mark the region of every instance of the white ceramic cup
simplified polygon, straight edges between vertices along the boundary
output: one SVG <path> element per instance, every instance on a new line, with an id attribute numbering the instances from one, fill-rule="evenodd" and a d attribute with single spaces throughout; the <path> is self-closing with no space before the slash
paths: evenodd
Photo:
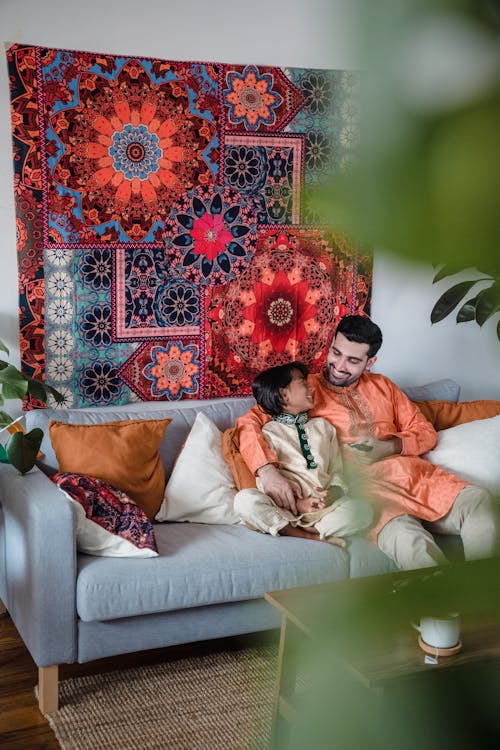
<path id="1" fill-rule="evenodd" d="M 413 627 L 419 632 L 423 641 L 430 646 L 443 649 L 454 647 L 459 642 L 460 634 L 460 619 L 458 613 L 451 613 L 443 617 L 421 617 L 419 625 L 412 623 Z"/>

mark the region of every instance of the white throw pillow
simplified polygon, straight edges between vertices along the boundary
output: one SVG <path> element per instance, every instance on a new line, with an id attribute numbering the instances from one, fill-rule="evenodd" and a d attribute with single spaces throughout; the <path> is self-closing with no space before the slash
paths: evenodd
<path id="1" fill-rule="evenodd" d="M 424 455 L 431 463 L 436 464 L 473 484 L 487 489 L 494 495 L 500 496 L 500 416 L 469 422 L 438 432 L 438 440 L 436 448 Z"/>
<path id="2" fill-rule="evenodd" d="M 177 459 L 165 489 L 163 502 L 155 518 L 158 521 L 187 521 L 218 524 L 234 524 L 240 522 L 233 506 L 236 489 L 230 469 L 222 455 L 222 433 L 212 421 L 203 413 L 199 411 L 184 445 Z"/>

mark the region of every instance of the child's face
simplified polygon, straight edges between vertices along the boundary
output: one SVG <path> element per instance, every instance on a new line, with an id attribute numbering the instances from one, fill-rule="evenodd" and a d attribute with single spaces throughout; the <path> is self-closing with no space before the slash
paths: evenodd
<path id="1" fill-rule="evenodd" d="M 292 370 L 292 379 L 289 385 L 281 391 L 282 400 L 284 405 L 283 408 L 285 412 L 296 415 L 301 412 L 309 410 L 313 405 L 313 388 L 308 384 L 306 379 L 299 370 Z"/>

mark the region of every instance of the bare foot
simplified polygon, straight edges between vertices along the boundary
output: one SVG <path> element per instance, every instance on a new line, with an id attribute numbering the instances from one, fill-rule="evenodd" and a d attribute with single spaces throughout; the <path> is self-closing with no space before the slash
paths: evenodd
<path id="1" fill-rule="evenodd" d="M 296 506 L 298 514 L 304 514 L 316 511 L 324 508 L 325 504 L 323 500 L 315 497 L 308 497 L 296 501 Z"/>
<path id="2" fill-rule="evenodd" d="M 279 530 L 278 534 L 280 535 L 303 538 L 315 541 L 320 541 L 319 537 L 319 533 L 315 527 L 313 526 L 306 528 L 295 526 L 290 525 L 292 524 L 287 524 L 286 526 Z"/>

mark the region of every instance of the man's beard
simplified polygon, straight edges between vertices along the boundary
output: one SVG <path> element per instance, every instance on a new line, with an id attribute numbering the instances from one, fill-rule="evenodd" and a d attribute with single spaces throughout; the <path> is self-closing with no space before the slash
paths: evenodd
<path id="1" fill-rule="evenodd" d="M 343 379 L 335 377 L 332 372 L 333 369 L 332 366 L 327 366 L 327 378 L 330 383 L 334 386 L 339 387 L 346 387 L 356 382 L 360 378 L 352 376 L 348 373 L 345 374 Z"/>

